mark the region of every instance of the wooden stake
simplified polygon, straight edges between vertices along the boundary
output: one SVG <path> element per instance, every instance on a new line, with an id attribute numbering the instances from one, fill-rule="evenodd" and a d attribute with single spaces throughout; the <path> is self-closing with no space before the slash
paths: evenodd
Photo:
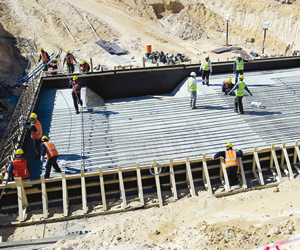
<path id="1" fill-rule="evenodd" d="M 225 181 L 225 186 L 224 184 L 225 191 L 228 191 L 226 192 L 230 191 L 230 186 L 228 177 L 225 165 L 225 163 L 221 162 L 223 173 L 223 174 Z"/>
<path id="2" fill-rule="evenodd" d="M 121 195 L 122 203 L 122 209 L 125 209 L 127 206 L 126 196 L 125 192 L 124 181 L 123 183 L 122 169 L 120 165 L 119 164 L 118 169 L 119 183 Z"/>
<path id="3" fill-rule="evenodd" d="M 107 206 L 106 199 L 105 190 L 104 183 L 103 172 L 102 167 L 99 167 L 99 172 L 100 186 L 101 194 L 103 209 L 105 211 L 107 210 Z"/>
<path id="4" fill-rule="evenodd" d="M 140 205 L 143 206 L 145 205 L 143 191 L 142 180 L 141 176 L 141 172 L 139 163 L 137 163 L 136 166 L 137 179 L 138 189 L 138 194 L 140 201 Z"/>
<path id="5" fill-rule="evenodd" d="M 275 145 L 273 143 L 271 146 L 271 153 L 273 161 L 274 161 L 277 174 L 278 178 L 278 182 L 280 182 L 281 184 L 282 180 L 282 176 L 280 168 L 277 157 L 275 149 Z"/>
<path id="6" fill-rule="evenodd" d="M 47 194 L 46 185 L 44 177 L 44 175 L 40 175 L 41 182 L 42 196 L 42 203 L 43 211 L 43 215 L 45 219 L 48 218 L 48 199 Z"/>
<path id="7" fill-rule="evenodd" d="M 203 167 L 205 175 L 205 179 L 203 179 L 204 184 L 207 190 L 210 194 L 213 194 L 211 184 L 208 170 L 206 160 L 206 154 L 203 154 L 203 159 L 202 164 L 203 162 Z"/>
<path id="8" fill-rule="evenodd" d="M 238 158 L 238 162 L 241 176 L 242 176 L 242 180 L 243 184 L 242 182 L 242 186 L 245 190 L 247 187 L 247 183 L 246 179 L 243 165 L 242 158 Z"/>
<path id="9" fill-rule="evenodd" d="M 163 205 L 163 201 L 161 191 L 160 185 L 160 181 L 158 173 L 157 164 L 155 159 L 154 158 L 153 162 L 155 177 L 156 186 L 159 203 L 159 206 L 162 207 Z"/>
<path id="10" fill-rule="evenodd" d="M 190 193 L 192 197 L 196 196 L 194 185 L 194 184 L 191 168 L 189 160 L 189 156 L 186 156 L 186 168 L 188 180 L 187 179 L 187 184 L 190 191 Z"/>
<path id="11" fill-rule="evenodd" d="M 64 22 L 62 21 L 63 24 L 69 34 L 73 40 L 75 43 L 76 41 L 75 39 L 68 28 Z"/>
<path id="12" fill-rule="evenodd" d="M 88 19 L 88 18 L 89 17 L 85 16 L 86 19 L 94 33 L 97 38 L 99 38 L 99 36 L 97 35 L 96 31 L 93 26 Z"/>
<path id="13" fill-rule="evenodd" d="M 62 172 L 62 190 L 63 206 L 63 214 L 64 216 L 68 216 L 68 206 L 69 208 L 68 194 L 67 187 L 66 176 L 65 172 Z"/>
<path id="14" fill-rule="evenodd" d="M 257 151 L 257 147 L 255 146 L 253 151 L 254 163 L 254 167 L 256 163 L 256 165 L 258 172 L 258 176 L 255 169 L 254 169 L 253 173 L 254 175 L 257 179 L 260 185 L 265 185 L 264 182 L 264 181 L 261 168 L 259 159 Z"/>
<path id="15" fill-rule="evenodd" d="M 19 221 L 22 222 L 25 220 L 26 216 L 26 211 L 28 206 L 28 202 L 25 190 L 23 184 L 22 178 L 18 177 L 20 178 L 15 178 L 15 182 L 17 189 L 18 204 L 19 212 Z"/>
<path id="16" fill-rule="evenodd" d="M 84 169 L 81 169 L 81 184 L 82 200 L 82 206 L 83 212 L 84 214 L 88 212 L 87 200 L 86 185 L 84 173 Z"/>
<path id="17" fill-rule="evenodd" d="M 294 180 L 294 176 L 290 162 L 287 150 L 285 144 L 285 142 L 282 147 L 282 150 L 284 154 L 285 160 L 286 161 L 289 173 L 289 178 L 290 180 Z"/>
<path id="18" fill-rule="evenodd" d="M 91 57 L 90 59 L 90 64 L 91 72 L 93 72 L 93 62 Z"/>
<path id="19" fill-rule="evenodd" d="M 173 160 L 174 159 L 170 158 L 170 182 L 171 188 L 173 195 L 173 199 L 174 201 L 178 199 L 178 197 L 176 185 L 175 173 L 173 165 Z"/>

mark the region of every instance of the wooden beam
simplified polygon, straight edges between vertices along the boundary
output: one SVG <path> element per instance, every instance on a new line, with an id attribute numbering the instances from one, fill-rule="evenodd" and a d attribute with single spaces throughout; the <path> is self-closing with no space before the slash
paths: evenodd
<path id="1" fill-rule="evenodd" d="M 82 201 L 82 206 L 83 212 L 84 214 L 88 212 L 87 199 L 86 187 L 85 176 L 84 169 L 81 169 L 81 185 Z"/>
<path id="2" fill-rule="evenodd" d="M 285 143 L 283 143 L 282 148 L 283 154 L 284 152 L 285 161 L 286 161 L 289 174 L 289 178 L 290 180 L 294 180 L 294 176 L 291 165 L 288 154 Z"/>
<path id="3" fill-rule="evenodd" d="M 273 143 L 271 146 L 271 153 L 273 161 L 274 161 L 277 174 L 278 178 L 278 182 L 281 183 L 283 181 L 282 178 L 281 170 L 279 165 L 275 149 L 275 145 Z"/>
<path id="4" fill-rule="evenodd" d="M 188 178 L 187 183 L 190 193 L 192 197 L 196 196 L 194 185 L 194 184 L 191 168 L 189 160 L 189 156 L 186 156 L 186 166 L 187 176 Z"/>
<path id="5" fill-rule="evenodd" d="M 260 185 L 265 185 L 263 177 L 260 163 L 259 158 L 257 151 L 257 147 L 255 145 L 253 152 L 253 156 L 255 161 L 254 164 L 256 165 L 258 172 L 258 177 L 255 169 L 254 171 L 253 172 L 253 173 L 257 179 Z"/>
<path id="6" fill-rule="evenodd" d="M 48 198 L 47 193 L 45 180 L 44 175 L 40 175 L 41 182 L 42 196 L 42 202 L 43 212 L 43 216 L 45 219 L 48 218 Z"/>
<path id="7" fill-rule="evenodd" d="M 178 199 L 177 189 L 176 184 L 175 173 L 173 165 L 173 160 L 174 159 L 170 158 L 170 180 L 171 188 L 173 195 L 173 199 L 174 201 Z"/>
<path id="8" fill-rule="evenodd" d="M 103 172 L 102 167 L 99 167 L 99 172 L 100 186 L 101 194 L 102 202 L 103 210 L 106 211 L 107 209 L 107 205 L 105 191 L 104 180 L 103 176 Z"/>
<path id="9" fill-rule="evenodd" d="M 228 191 L 226 192 L 230 191 L 230 186 L 228 177 L 226 169 L 225 164 L 224 162 L 221 162 L 224 179 L 224 183 L 225 181 L 224 185 L 225 191 Z"/>
<path id="10" fill-rule="evenodd" d="M 136 166 L 137 181 L 138 187 L 138 194 L 140 202 L 140 205 L 143 206 L 145 205 L 143 191 L 142 180 L 141 176 L 141 172 L 139 163 L 137 163 Z"/>
<path id="11" fill-rule="evenodd" d="M 88 18 L 89 17 L 85 16 L 86 19 L 94 33 L 97 38 L 99 38 L 99 36 L 97 35 L 96 31 L 93 26 L 88 19 Z"/>
<path id="12" fill-rule="evenodd" d="M 18 177 L 20 178 L 15 178 L 15 182 L 17 189 L 18 206 L 19 210 L 19 221 L 22 222 L 25 220 L 26 216 L 26 211 L 28 206 L 28 202 L 27 198 L 23 184 L 22 178 Z"/>
<path id="13" fill-rule="evenodd" d="M 297 164 L 297 157 L 299 162 L 300 162 L 300 157 L 299 142 L 297 141 L 295 141 L 295 145 L 294 156 L 294 164 Z"/>
<path id="14" fill-rule="evenodd" d="M 66 176 L 65 172 L 62 172 L 62 191 L 63 207 L 63 214 L 64 216 L 68 216 L 68 210 L 69 206 L 68 193 L 67 187 Z"/>
<path id="15" fill-rule="evenodd" d="M 69 29 L 63 21 L 62 22 L 65 28 L 69 34 L 71 38 L 72 38 L 74 42 L 76 42 L 75 38 L 74 38 Z"/>
<path id="16" fill-rule="evenodd" d="M 270 157 L 270 166 L 271 170 L 274 166 L 273 167 L 274 159 L 273 161 L 274 156 L 273 158 L 272 148 L 274 151 L 275 145 L 276 144 L 271 144 Z M 276 158 L 277 160 L 277 157 Z"/>
<path id="17" fill-rule="evenodd" d="M 157 164 L 155 158 L 153 162 L 154 170 L 155 178 L 157 193 L 159 202 L 159 206 L 162 207 L 163 205 L 162 193 L 161 192 L 160 182 L 157 166 Z"/>
<path id="18" fill-rule="evenodd" d="M 245 178 L 245 173 L 243 165 L 242 158 L 238 158 L 238 162 L 241 176 L 242 176 L 242 186 L 245 190 L 248 186 L 247 185 L 246 176 Z"/>
<path id="19" fill-rule="evenodd" d="M 204 184 L 207 189 L 207 191 L 211 194 L 213 194 L 211 184 L 208 170 L 206 160 L 206 154 L 203 154 L 203 158 L 202 162 L 205 175 L 205 180 L 203 177 L 203 180 Z"/>
<path id="20" fill-rule="evenodd" d="M 122 209 L 126 209 L 127 205 L 127 202 L 126 197 L 124 184 L 123 180 L 122 169 L 120 165 L 118 167 L 118 171 L 119 181 L 120 191 L 122 203 L 121 205 Z"/>

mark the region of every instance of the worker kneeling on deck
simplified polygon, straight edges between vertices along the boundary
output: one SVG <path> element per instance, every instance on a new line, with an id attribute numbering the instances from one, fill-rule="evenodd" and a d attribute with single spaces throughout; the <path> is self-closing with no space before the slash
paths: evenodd
<path id="1" fill-rule="evenodd" d="M 213 156 L 213 160 L 219 157 L 225 158 L 224 159 L 225 166 L 229 181 L 229 184 L 230 186 L 239 184 L 238 183 L 237 173 L 238 167 L 238 157 L 242 157 L 244 155 L 243 154 L 242 150 L 234 151 L 232 145 L 229 141 L 226 145 L 226 151 L 221 151 L 217 153 Z"/>
<path id="2" fill-rule="evenodd" d="M 50 143 L 48 138 L 47 136 L 43 136 L 42 138 L 41 151 L 41 161 L 43 162 L 44 159 L 43 158 L 46 154 L 47 156 L 47 160 L 45 174 L 44 173 L 45 178 L 49 178 L 50 176 L 51 167 L 53 166 L 56 172 L 61 173 L 61 170 L 57 164 L 58 152 L 54 144 Z"/>
<path id="3" fill-rule="evenodd" d="M 222 86 L 222 91 L 223 95 L 229 95 L 229 94 L 231 90 L 234 86 L 232 82 L 232 80 L 233 79 L 229 78 L 225 81 L 223 81 Z M 233 95 L 234 95 L 234 93 L 230 93 Z"/>
<path id="4" fill-rule="evenodd" d="M 80 69 L 82 73 L 88 73 L 90 71 L 90 67 L 88 63 L 84 60 L 82 60 L 82 63 L 80 65 Z"/>
<path id="5" fill-rule="evenodd" d="M 29 177 L 29 173 L 26 159 L 22 158 L 24 153 L 22 149 L 17 149 L 15 153 L 15 158 L 11 163 L 8 169 L 9 177 L 8 176 L 8 181 L 14 180 L 14 176 L 16 178 L 22 177 L 20 178 L 25 179 Z"/>
<path id="6" fill-rule="evenodd" d="M 50 66 L 50 75 L 57 75 L 58 73 L 58 67 L 57 62 L 58 64 L 58 59 L 56 58 L 54 58 L 51 63 Z"/>
<path id="7" fill-rule="evenodd" d="M 74 105 L 76 112 L 76 114 L 78 114 L 80 113 L 78 109 L 78 104 L 83 105 L 83 103 L 81 99 L 81 89 L 82 85 L 81 84 L 78 80 L 78 76 L 74 76 L 73 79 L 72 83 L 71 81 L 69 87 L 72 88 L 72 96 Z"/>

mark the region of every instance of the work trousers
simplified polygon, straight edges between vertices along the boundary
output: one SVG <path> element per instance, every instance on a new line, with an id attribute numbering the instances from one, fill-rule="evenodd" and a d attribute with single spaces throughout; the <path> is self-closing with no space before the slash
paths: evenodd
<path id="1" fill-rule="evenodd" d="M 50 176 L 51 167 L 53 166 L 54 168 L 57 172 L 61 172 L 61 170 L 58 165 L 57 163 L 57 159 L 58 157 L 56 156 L 55 156 L 51 157 L 51 158 L 47 160 L 45 173 L 44 176 L 45 178 L 49 178 Z"/>
<path id="2" fill-rule="evenodd" d="M 205 79 L 208 81 L 204 82 L 203 81 L 203 85 L 207 84 L 208 87 L 209 85 L 209 79 L 210 71 L 208 71 L 202 70 L 202 80 L 206 80 Z"/>
<path id="3" fill-rule="evenodd" d="M 232 185 L 236 185 L 238 184 L 238 180 L 237 175 L 238 166 L 233 166 L 231 167 L 227 167 L 226 170 L 228 177 L 229 181 L 229 185 L 232 186 Z"/>
<path id="4" fill-rule="evenodd" d="M 234 103 L 235 107 L 235 109 L 237 112 L 239 107 L 240 114 L 241 113 L 243 114 L 244 113 L 242 100 L 243 98 L 243 96 L 236 96 Z"/>
<path id="5" fill-rule="evenodd" d="M 41 138 L 36 140 L 33 139 L 34 147 L 35 147 L 35 151 L 38 157 L 39 156 L 40 158 L 41 152 L 41 146 L 40 148 L 41 142 Z"/>
<path id="6" fill-rule="evenodd" d="M 72 63 L 67 63 L 68 72 L 70 73 L 70 74 L 74 72 L 74 64 Z"/>
<path id="7" fill-rule="evenodd" d="M 239 75 L 243 75 L 243 70 L 236 70 L 235 84 L 236 83 L 238 82 L 238 79 Z"/>
<path id="8" fill-rule="evenodd" d="M 190 102 L 190 106 L 191 108 L 195 108 L 196 106 L 197 92 L 198 91 L 190 91 L 191 97 Z"/>
<path id="9" fill-rule="evenodd" d="M 43 62 L 44 68 L 43 66 L 43 71 L 48 71 L 48 60 L 47 62 Z"/>
<path id="10" fill-rule="evenodd" d="M 80 93 L 76 94 L 75 92 L 72 92 L 72 96 L 74 104 L 75 109 L 77 113 L 79 112 L 78 108 L 78 104 L 80 104 L 82 107 L 83 103 L 81 99 L 81 95 Z"/>

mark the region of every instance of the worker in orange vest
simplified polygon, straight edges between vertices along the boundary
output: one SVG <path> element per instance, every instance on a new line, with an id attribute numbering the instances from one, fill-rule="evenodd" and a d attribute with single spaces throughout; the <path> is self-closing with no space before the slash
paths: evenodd
<path id="1" fill-rule="evenodd" d="M 50 58 L 47 52 L 43 50 L 45 49 L 41 48 L 40 49 L 40 56 L 38 61 L 39 63 L 41 59 L 44 65 L 43 71 L 48 71 L 48 64 L 50 60 Z"/>
<path id="2" fill-rule="evenodd" d="M 44 173 L 45 178 L 49 178 L 50 176 L 51 167 L 53 166 L 56 172 L 61 173 L 61 170 L 58 165 L 57 162 L 58 155 L 59 155 L 57 150 L 54 144 L 50 143 L 48 138 L 47 136 L 43 136 L 42 138 L 41 151 L 41 160 L 43 163 L 44 158 L 43 158 L 46 154 L 47 156 L 47 161 L 46 165 L 45 174 Z"/>
<path id="3" fill-rule="evenodd" d="M 77 62 L 73 54 L 69 52 L 71 51 L 69 50 L 67 50 L 67 53 L 65 57 L 63 63 L 63 67 L 66 62 L 68 69 L 69 74 L 70 73 L 73 73 L 74 71 L 74 60 L 76 64 Z"/>
<path id="4" fill-rule="evenodd" d="M 14 180 L 14 176 L 16 178 L 22 177 L 20 178 L 25 179 L 29 177 L 29 173 L 27 165 L 27 160 L 22 157 L 24 153 L 22 149 L 17 149 L 15 153 L 15 158 L 11 163 L 8 169 L 9 176 L 8 178 L 9 182 L 10 180 Z"/>
<path id="5" fill-rule="evenodd" d="M 31 131 L 31 137 L 33 140 L 34 145 L 37 156 L 37 159 L 40 159 L 41 151 L 40 145 L 41 143 L 42 134 L 43 132 L 41 123 L 37 120 L 37 115 L 36 113 L 32 113 L 29 118 L 29 122 L 27 122 L 23 125 Z"/>
<path id="6" fill-rule="evenodd" d="M 72 96 L 74 105 L 76 112 L 76 114 L 78 114 L 80 113 L 78 109 L 78 104 L 83 105 L 83 103 L 81 99 L 81 88 L 82 86 L 78 79 L 78 76 L 73 76 L 73 81 L 71 81 L 69 87 L 72 88 Z"/>
<path id="7" fill-rule="evenodd" d="M 55 58 L 51 61 L 53 62 L 50 64 L 50 75 L 57 75 L 58 73 L 58 67 L 57 62 L 58 64 L 58 60 L 59 59 Z"/>
<path id="8" fill-rule="evenodd" d="M 229 181 L 229 184 L 230 186 L 239 184 L 238 183 L 237 173 L 238 167 L 238 157 L 242 157 L 244 155 L 243 154 L 242 150 L 233 150 L 233 147 L 231 143 L 229 141 L 226 145 L 226 151 L 221 151 L 217 153 L 213 156 L 213 160 L 219 157 L 225 158 L 224 159 L 225 166 Z"/>
<path id="9" fill-rule="evenodd" d="M 230 77 L 225 81 L 223 81 L 222 86 L 222 91 L 223 95 L 229 95 L 229 93 L 234 86 L 232 82 L 232 80 Z M 235 94 L 233 93 L 232 93 L 233 95 Z"/>
<path id="10" fill-rule="evenodd" d="M 90 71 L 90 67 L 88 63 L 84 60 L 82 60 L 82 64 L 80 64 L 80 69 L 82 73 L 88 73 Z"/>

